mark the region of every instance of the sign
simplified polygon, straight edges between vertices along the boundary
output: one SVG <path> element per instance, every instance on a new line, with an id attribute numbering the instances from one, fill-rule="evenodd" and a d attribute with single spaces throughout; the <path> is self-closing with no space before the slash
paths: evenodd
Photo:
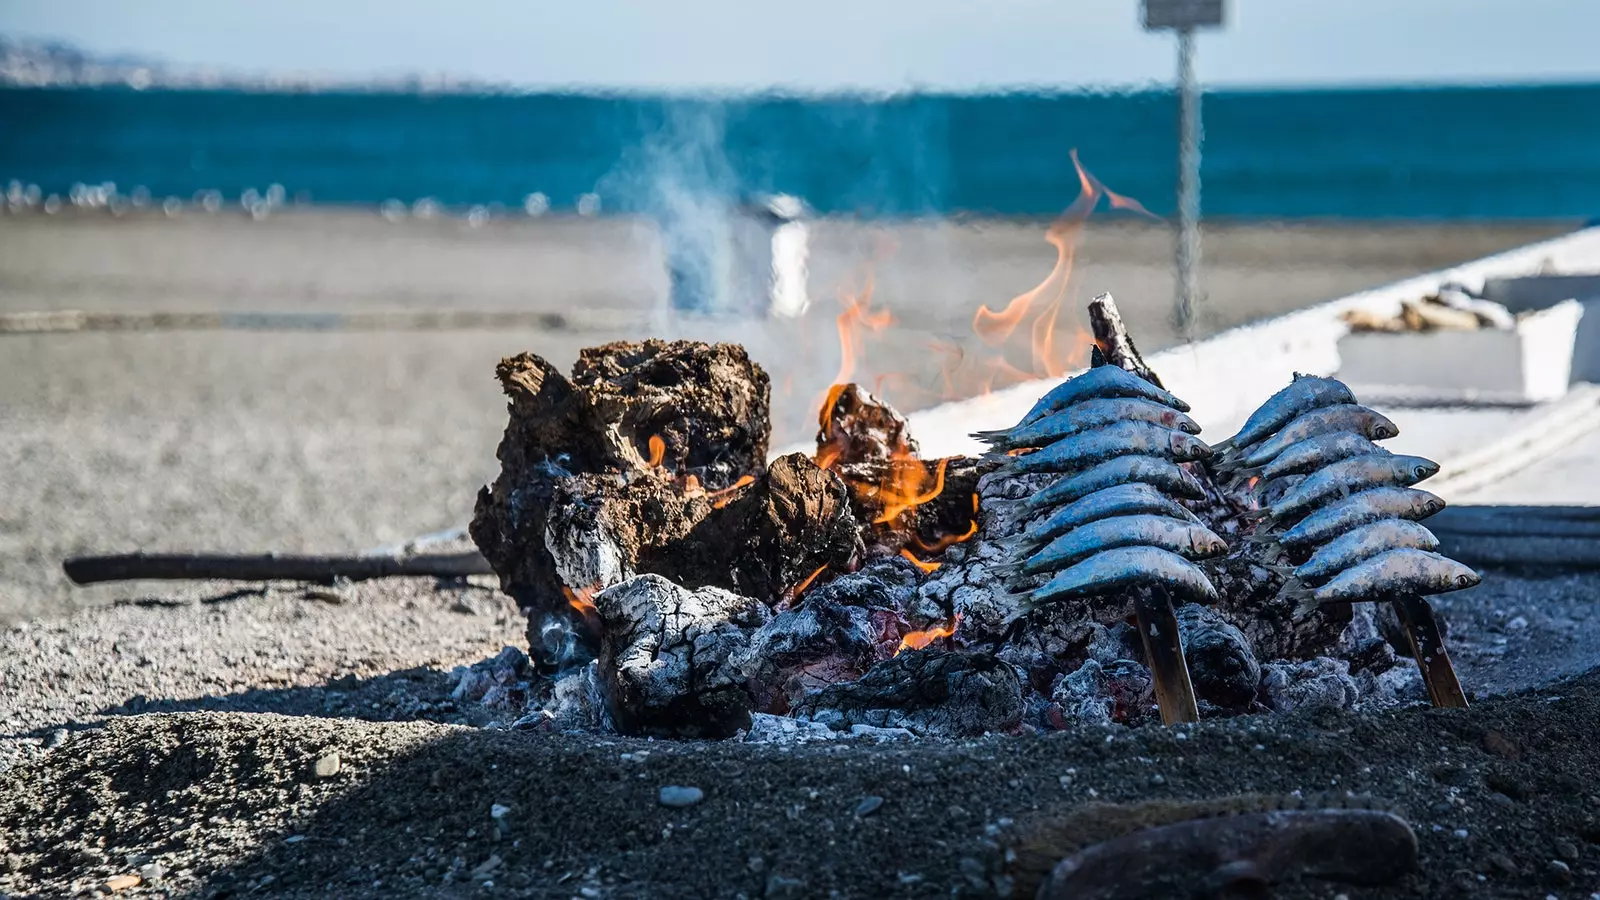
<path id="1" fill-rule="evenodd" d="M 1224 0 L 1143 0 L 1143 17 L 1145 30 L 1188 29 L 1223 25 Z"/>

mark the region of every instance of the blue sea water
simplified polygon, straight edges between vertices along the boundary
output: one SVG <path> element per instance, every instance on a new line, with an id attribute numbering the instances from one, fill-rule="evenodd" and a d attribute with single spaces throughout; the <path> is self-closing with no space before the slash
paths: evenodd
<path id="1" fill-rule="evenodd" d="M 531 192 L 543 192 L 558 211 L 594 191 L 607 211 L 652 209 L 678 195 L 740 197 L 763 192 L 796 193 L 822 213 L 873 215 L 980 214 L 1051 215 L 1078 193 L 1070 149 L 1111 189 L 1138 199 L 1156 214 L 1171 214 L 1175 180 L 1176 97 L 1172 92 L 720 98 L 629 95 L 467 95 L 0 89 L 0 182 L 14 178 L 63 195 L 74 182 L 144 186 L 158 198 L 218 189 L 229 198 L 276 183 L 317 203 L 366 204 L 431 197 L 446 205 L 503 204 L 515 210 Z M 1204 95 L 1203 205 L 1206 216 L 1488 219 L 1600 216 L 1600 84 L 1532 87 L 1218 91 Z"/>

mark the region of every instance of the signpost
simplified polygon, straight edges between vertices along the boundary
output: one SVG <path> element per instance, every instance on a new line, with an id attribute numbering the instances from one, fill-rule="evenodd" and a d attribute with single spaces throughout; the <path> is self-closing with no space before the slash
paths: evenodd
<path id="1" fill-rule="evenodd" d="M 1223 24 L 1224 0 L 1142 0 L 1145 30 L 1175 30 L 1178 36 L 1179 160 L 1177 203 L 1178 232 L 1176 246 L 1176 323 L 1186 340 L 1192 338 L 1195 305 L 1199 299 L 1198 276 L 1200 245 L 1198 226 L 1200 195 L 1200 91 L 1194 75 L 1194 30 L 1201 27 L 1218 27 Z"/>

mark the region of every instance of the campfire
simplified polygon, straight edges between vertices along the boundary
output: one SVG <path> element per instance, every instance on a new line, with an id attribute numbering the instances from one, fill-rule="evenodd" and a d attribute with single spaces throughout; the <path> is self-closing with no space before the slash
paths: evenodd
<path id="1" fill-rule="evenodd" d="M 1215 552 L 1193 554 L 1207 597 L 1187 596 L 1146 579 L 1055 603 L 1049 575 L 1019 566 L 1018 544 L 1037 548 L 1040 524 L 1085 475 L 1082 466 L 1053 464 L 1055 448 L 1018 447 L 980 457 L 922 458 L 905 417 L 856 383 L 835 383 L 821 403 L 815 451 L 768 458 L 770 388 L 766 374 L 737 345 L 651 341 L 585 349 L 569 377 L 530 353 L 503 360 L 496 373 L 510 401 L 498 480 L 481 491 L 470 532 L 507 592 L 526 610 L 532 668 L 516 695 L 530 698 L 519 728 L 596 730 L 665 737 L 822 739 L 848 734 L 957 737 L 1065 728 L 1080 723 L 1138 723 L 1403 700 L 1427 692 L 1438 704 L 1464 704 L 1427 602 L 1408 593 L 1387 606 L 1306 600 L 1307 548 L 1287 527 L 1285 498 L 1307 475 L 1263 479 L 1256 462 L 1267 443 L 1212 452 L 1180 430 L 1170 466 L 1184 486 L 1167 497 L 1149 484 L 1128 492 L 1213 536 Z M 1168 398 L 1134 346 L 1108 294 L 1090 304 L 1095 363 Z M 1319 421 L 1344 422 L 1337 407 L 1284 426 L 1272 440 L 1284 444 Z M 1166 426 L 1134 422 L 1109 426 L 1139 434 Z M 1106 471 L 1131 469 L 1113 457 Z"/>

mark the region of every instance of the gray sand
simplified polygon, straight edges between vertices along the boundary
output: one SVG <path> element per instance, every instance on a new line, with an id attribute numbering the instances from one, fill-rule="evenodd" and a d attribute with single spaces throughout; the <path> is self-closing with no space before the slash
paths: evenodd
<path id="1" fill-rule="evenodd" d="M 930 339 L 954 340 L 977 356 L 969 325 L 978 303 L 997 308 L 1044 278 L 1056 258 L 1036 222 L 908 223 L 886 229 L 832 221 L 815 226 L 811 313 L 802 321 L 747 324 L 666 319 L 659 311 L 665 278 L 653 234 L 627 220 L 504 222 L 473 230 L 460 221 L 387 223 L 372 213 L 292 213 L 260 223 L 229 215 L 182 218 L 0 217 L 0 309 L 216 310 L 521 309 L 564 313 L 572 324 L 563 331 L 396 333 L 116 333 L 0 337 L 0 621 L 125 598 L 134 588 L 71 589 L 59 574 L 59 560 L 73 553 L 179 549 L 318 551 L 359 549 L 460 523 L 469 516 L 475 490 L 497 470 L 493 451 L 505 419 L 491 371 L 499 356 L 528 349 L 566 365 L 583 345 L 654 334 L 741 340 L 773 375 L 777 445 L 806 437 L 816 399 L 838 370 L 834 288 L 851 282 L 861 261 L 879 254 L 876 299 L 894 312 L 898 325 L 870 347 L 856 379 L 870 385 L 888 373 L 884 394 L 908 411 L 940 400 L 940 355 L 927 349 Z M 1562 225 L 1437 226 L 1219 226 L 1206 233 L 1206 332 L 1550 236 Z M 1169 236 L 1157 227 L 1115 224 L 1090 229 L 1078 253 L 1073 309 L 1094 292 L 1112 290 L 1147 352 L 1171 344 Z"/>

